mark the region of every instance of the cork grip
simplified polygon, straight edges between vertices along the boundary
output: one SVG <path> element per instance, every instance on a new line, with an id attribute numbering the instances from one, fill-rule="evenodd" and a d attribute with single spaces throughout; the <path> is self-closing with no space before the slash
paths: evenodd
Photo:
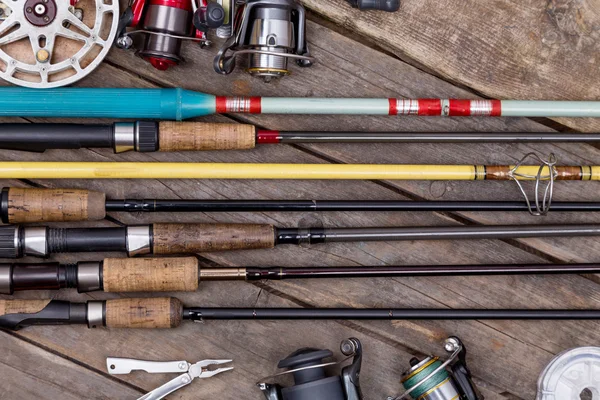
<path id="1" fill-rule="evenodd" d="M 42 310 L 48 305 L 51 300 L 0 300 L 0 316 L 4 315 L 13 314 L 25 313 L 26 314 L 32 314 L 40 312 Z"/>
<path id="2" fill-rule="evenodd" d="M 126 298 L 106 301 L 106 326 L 110 328 L 174 328 L 180 325 L 182 320 L 183 308 L 182 304 L 178 299 L 166 297 L 164 298 L 143 298 L 139 299 L 131 298 Z"/>
<path id="3" fill-rule="evenodd" d="M 174 254 L 246 249 L 272 248 L 275 244 L 275 234 L 273 225 L 263 224 L 153 224 L 153 254 Z"/>
<path id="4" fill-rule="evenodd" d="M 243 149 L 250 149 L 255 147 L 255 129 L 253 125 L 239 124 L 225 124 L 190 122 L 159 122 L 159 151 L 167 152 L 172 151 L 226 150 Z"/>
<path id="5" fill-rule="evenodd" d="M 76 189 L 48 189 L 26 188 L 10 188 L 8 192 L 8 219 L 10 223 L 47 222 L 98 220 L 105 218 L 105 195 L 99 192 Z"/>
<path id="6" fill-rule="evenodd" d="M 198 260 L 193 257 L 179 257 L 177 258 L 108 258 L 103 260 L 103 286 L 105 292 L 129 292 L 152 291 L 195 291 L 198 287 Z"/>

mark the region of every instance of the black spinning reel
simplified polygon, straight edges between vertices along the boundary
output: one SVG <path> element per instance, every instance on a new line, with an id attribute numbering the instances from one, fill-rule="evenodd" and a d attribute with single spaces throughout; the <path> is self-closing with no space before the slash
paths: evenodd
<path id="1" fill-rule="evenodd" d="M 471 375 L 466 363 L 466 349 L 461 341 L 456 337 L 450 337 L 444 341 L 444 349 L 450 355 L 444 362 L 437 357 L 429 356 L 421 360 L 414 358 L 410 361 L 411 367 L 403 374 L 402 383 L 406 391 L 402 395 L 390 397 L 386 400 L 397 400 L 410 398 L 421 400 L 480 400 L 484 399 L 472 381 Z"/>
<path id="2" fill-rule="evenodd" d="M 295 59 L 297 64 L 302 67 L 310 67 L 314 61 L 308 50 L 306 40 L 306 12 L 303 6 L 299 4 L 294 0 L 250 0 L 239 3 L 233 22 L 232 36 L 226 41 L 214 60 L 214 70 L 221 74 L 229 74 L 234 70 L 237 55 L 248 55 L 248 66 L 247 71 L 252 75 L 261 77 L 267 82 L 274 78 L 289 75 L 288 60 Z"/>
<path id="3" fill-rule="evenodd" d="M 272 376 L 265 378 L 257 384 L 264 394 L 267 400 L 362 400 L 362 395 L 359 383 L 359 377 L 362 359 L 362 346 L 359 340 L 354 337 L 341 342 L 340 349 L 345 358 L 340 361 L 325 362 L 324 359 L 332 357 L 333 353 L 329 350 L 322 350 L 311 348 L 305 348 L 297 350 L 279 362 L 278 367 L 287 369 L 287 370 Z M 264 383 L 264 381 L 292 373 L 295 382 L 293 386 L 283 387 L 278 384 Z M 351 364 L 343 368 L 340 375 L 328 376 L 325 371 L 326 367 L 343 363 L 353 356 Z"/>

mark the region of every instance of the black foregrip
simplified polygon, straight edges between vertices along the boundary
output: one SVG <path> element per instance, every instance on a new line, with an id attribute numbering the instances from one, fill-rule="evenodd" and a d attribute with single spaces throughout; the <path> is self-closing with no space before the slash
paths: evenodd
<path id="1" fill-rule="evenodd" d="M 34 313 L 11 313 L 0 315 L 0 329 L 13 330 L 17 330 L 24 327 L 35 325 L 57 325 L 80 324 L 87 324 L 87 307 L 85 303 L 72 303 L 65 301 L 60 301 L 52 300 L 41 310 Z"/>
<path id="2" fill-rule="evenodd" d="M 361 10 L 376 10 L 389 12 L 393 12 L 397 11 L 400 7 L 400 0 L 348 0 L 352 6 Z"/>
<path id="3" fill-rule="evenodd" d="M 48 249 L 49 253 L 86 252 L 117 252 L 127 251 L 127 231 L 125 227 L 120 228 L 48 228 Z"/>
<path id="4" fill-rule="evenodd" d="M 30 264 L 24 263 L 11 265 L 10 284 L 12 291 L 35 290 L 55 290 L 63 288 L 72 288 L 77 287 L 77 264 L 71 264 L 63 265 L 56 262 L 51 263 L 34 263 Z M 0 265 L 0 270 L 5 266 Z"/>
<path id="5" fill-rule="evenodd" d="M 19 150 L 33 152 L 43 152 L 50 149 L 77 149 L 86 147 L 101 148 L 113 148 L 113 125 L 77 124 L 0 124 L 0 149 Z"/>

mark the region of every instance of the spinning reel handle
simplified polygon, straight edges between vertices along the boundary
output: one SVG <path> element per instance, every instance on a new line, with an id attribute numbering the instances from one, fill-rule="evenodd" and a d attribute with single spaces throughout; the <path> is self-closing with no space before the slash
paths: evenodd
<path id="1" fill-rule="evenodd" d="M 394 12 L 399 10 L 400 4 L 400 0 L 348 0 L 352 7 L 357 8 L 361 10 L 376 10 L 390 12 Z"/>
<path id="2" fill-rule="evenodd" d="M 471 373 L 467 365 L 466 357 L 467 353 L 467 350 L 463 343 L 461 350 L 458 355 L 456 360 L 450 366 L 455 383 L 461 392 L 465 400 L 484 400 L 483 396 L 473 382 Z M 449 339 L 457 341 L 458 343 L 462 343 L 458 337 L 451 336 Z"/>

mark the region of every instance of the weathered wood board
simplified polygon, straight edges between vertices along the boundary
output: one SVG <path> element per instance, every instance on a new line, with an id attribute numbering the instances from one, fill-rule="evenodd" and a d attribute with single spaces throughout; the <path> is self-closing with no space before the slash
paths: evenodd
<path id="1" fill-rule="evenodd" d="M 161 73 L 129 52 L 112 50 L 103 66 L 77 85 L 123 87 L 179 86 L 216 94 L 280 96 L 467 97 L 594 99 L 598 97 L 596 25 L 600 25 L 598 4 L 592 0 L 572 2 L 551 0 L 470 2 L 404 0 L 398 14 L 363 13 L 350 9 L 343 0 L 303 0 L 311 11 L 308 34 L 311 51 L 320 62 L 310 69 L 293 68 L 293 75 L 266 85 L 239 70 L 230 76 L 215 75 L 211 65 L 217 47 L 206 49 L 187 43 L 184 47 L 185 64 Z M 84 327 L 36 327 L 14 333 L 0 333 L 0 399 L 52 398 L 63 389 L 67 398 L 133 398 L 167 381 L 170 376 L 139 373 L 111 378 L 106 372 L 106 356 L 132 357 L 159 360 L 234 358 L 234 371 L 198 382 L 170 397 L 175 398 L 261 399 L 254 382 L 275 372 L 276 362 L 297 348 L 309 346 L 336 350 L 341 340 L 354 335 L 362 340 L 366 351 L 361 380 L 367 399 L 380 399 L 401 391 L 399 377 L 413 355 L 442 354 L 441 341 L 449 335 L 459 335 L 467 345 L 473 372 L 487 399 L 534 399 L 538 374 L 556 353 L 575 346 L 598 345 L 598 322 L 433 321 L 357 322 L 348 321 L 260 322 L 213 321 L 157 331 L 89 330 Z M 596 276 L 526 276 L 522 277 L 476 277 L 263 282 L 256 284 L 233 282 L 204 282 L 197 293 L 170 293 L 190 305 L 221 306 L 258 306 L 355 307 L 600 308 Z M 275 249 L 201 254 L 205 266 L 265 266 L 505 263 L 596 261 L 600 258 L 600 245 L 595 238 L 332 244 L 307 247 L 282 246 Z M 599 163 L 599 148 L 585 144 L 535 145 L 338 145 L 263 146 L 251 151 L 140 154 L 136 153 L 112 154 L 111 150 L 52 151 L 42 154 L 0 151 L 3 160 L 355 163 L 513 163 L 531 151 L 556 154 L 561 164 Z M 63 180 L 3 181 L 2 186 L 78 187 L 104 191 L 110 197 L 320 199 L 521 199 L 517 187 L 509 182 L 322 182 L 193 180 L 87 181 Z M 599 214 L 554 213 L 541 219 L 521 214 L 463 213 L 330 213 L 112 214 L 109 219 L 88 226 L 158 222 L 255 222 L 289 226 L 369 226 L 600 222 Z M 598 127 L 596 120 L 560 120 L 498 119 L 299 116 L 233 115 L 209 117 L 207 121 L 252 123 L 270 129 L 470 131 L 495 131 L 571 129 L 591 130 Z M 558 182 L 555 197 L 561 200 L 597 200 L 598 182 Z M 120 297 L 116 294 L 92 293 L 84 295 L 68 290 L 61 292 L 17 293 L 16 298 L 55 298 L 79 301 Z M 583 20 L 556 29 L 550 14 L 562 10 L 567 17 L 579 9 Z M 68 254 L 51 257 L 64 262 L 105 258 L 108 254 Z M 559 34 L 551 44 L 548 39 L 555 30 Z"/>

